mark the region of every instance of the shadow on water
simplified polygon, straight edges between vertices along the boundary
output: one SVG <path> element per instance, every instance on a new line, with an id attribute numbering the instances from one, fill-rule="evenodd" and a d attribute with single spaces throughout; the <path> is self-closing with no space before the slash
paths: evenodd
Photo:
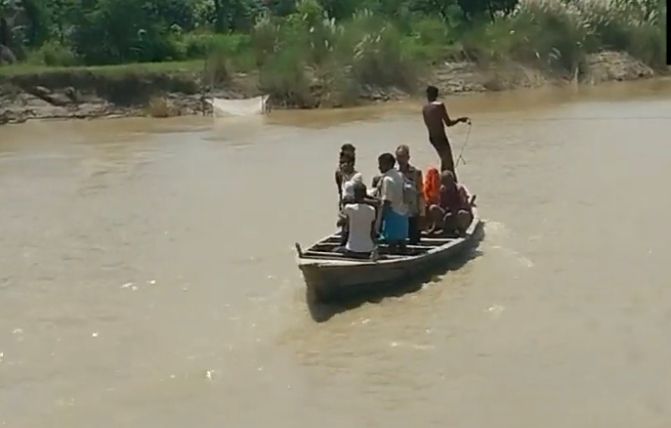
<path id="1" fill-rule="evenodd" d="M 411 279 L 393 283 L 373 285 L 369 287 L 359 288 L 359 292 L 353 295 L 341 296 L 332 302 L 324 302 L 320 301 L 306 289 L 306 299 L 311 316 L 315 322 L 322 323 L 341 313 L 358 308 L 368 303 L 376 304 L 381 302 L 386 298 L 396 298 L 420 291 L 426 284 L 441 282 L 444 276 L 461 268 L 471 261 L 483 255 L 482 251 L 478 248 L 478 244 L 484 239 L 484 225 L 483 223 L 469 247 L 446 264 L 415 276 Z"/>

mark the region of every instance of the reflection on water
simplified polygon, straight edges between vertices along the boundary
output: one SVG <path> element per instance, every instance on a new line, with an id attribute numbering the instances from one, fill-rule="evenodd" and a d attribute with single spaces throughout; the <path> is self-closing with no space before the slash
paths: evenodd
<path id="1" fill-rule="evenodd" d="M 294 258 L 293 241 L 309 244 L 334 228 L 336 203 L 333 174 L 340 145 L 347 140 L 357 146 L 357 165 L 369 181 L 375 173 L 377 155 L 402 143 L 411 145 L 413 163 L 424 170 L 437 162 L 418 114 L 419 101 L 336 111 L 273 112 L 270 116 L 231 121 L 202 117 L 161 120 L 133 119 L 29 123 L 0 129 L 0 427 L 221 426 L 374 426 L 473 427 L 492 426 L 595 427 L 664 426 L 671 419 L 668 326 L 671 321 L 671 296 L 666 269 L 671 201 L 667 198 L 670 173 L 671 86 L 663 80 L 632 84 L 449 97 L 451 114 L 472 116 L 474 125 L 459 177 L 478 195 L 479 209 L 487 221 L 487 235 L 473 258 L 411 292 L 359 303 L 350 308 L 310 308 Z M 449 129 L 456 154 L 465 140 L 466 126 Z"/>

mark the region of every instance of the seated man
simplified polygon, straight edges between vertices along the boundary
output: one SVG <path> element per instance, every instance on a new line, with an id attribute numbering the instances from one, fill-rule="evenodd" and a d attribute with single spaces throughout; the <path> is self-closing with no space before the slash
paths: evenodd
<path id="1" fill-rule="evenodd" d="M 472 212 L 473 200 L 466 188 L 463 185 L 456 183 L 454 175 L 448 170 L 441 172 L 440 203 L 431 205 L 428 210 L 428 215 L 430 227 L 427 231 L 430 234 L 451 234 L 455 233 L 462 237 L 468 228 L 473 218 Z"/>
<path id="2" fill-rule="evenodd" d="M 356 203 L 356 199 L 354 193 L 354 187 L 358 184 L 363 185 L 362 177 L 360 173 L 354 171 L 353 167 L 346 165 L 343 170 L 345 174 L 350 173 L 351 177 L 348 181 L 344 182 L 343 184 L 340 202 L 341 212 L 342 214 L 342 209 L 347 205 Z M 348 226 L 347 221 L 343 223 L 339 221 L 338 225 L 341 226 L 341 245 L 345 246 L 348 238 Z M 379 201 L 374 197 L 366 194 L 362 202 L 370 206 L 377 212 L 379 205 Z"/>
<path id="3" fill-rule="evenodd" d="M 347 231 L 346 242 L 345 246 L 336 250 L 345 254 L 350 257 L 359 258 L 368 258 L 373 250 L 374 246 L 376 212 L 375 208 L 366 202 L 366 186 L 360 182 L 353 183 L 354 201 L 345 205 L 340 215 L 339 224 L 343 225 Z"/>

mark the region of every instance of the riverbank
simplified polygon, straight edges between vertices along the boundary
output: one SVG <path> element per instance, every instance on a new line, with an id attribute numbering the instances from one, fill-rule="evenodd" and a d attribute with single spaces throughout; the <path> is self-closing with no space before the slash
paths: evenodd
<path id="1" fill-rule="evenodd" d="M 213 79 L 204 79 L 204 62 L 194 61 L 185 63 L 173 63 L 104 67 L 22 69 L 18 68 L 0 69 L 0 124 L 19 123 L 34 119 L 56 118 L 61 119 L 139 116 L 164 117 L 186 115 L 211 115 L 211 107 L 207 100 L 212 98 L 231 99 L 251 98 L 263 94 L 257 73 L 232 74 L 219 83 L 211 86 Z M 627 81 L 649 78 L 666 73 L 666 70 L 655 70 L 626 53 L 607 51 L 587 56 L 583 70 L 573 76 L 526 66 L 515 62 L 484 65 L 473 62 L 446 62 L 431 68 L 421 80 L 436 85 L 445 95 L 571 84 L 575 83 L 592 85 L 610 81 Z M 346 104 L 334 100 L 332 88 L 315 78 L 311 83 L 310 91 L 314 100 L 313 108 L 330 108 L 398 100 L 415 95 L 422 89 L 406 90 L 395 87 L 364 86 L 357 89 L 357 97 Z M 291 103 L 279 97 L 269 99 L 272 108 L 292 108 Z"/>

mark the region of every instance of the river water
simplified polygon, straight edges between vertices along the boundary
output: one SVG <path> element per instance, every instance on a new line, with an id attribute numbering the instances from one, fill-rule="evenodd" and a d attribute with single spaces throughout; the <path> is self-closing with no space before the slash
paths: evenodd
<path id="1" fill-rule="evenodd" d="M 340 145 L 349 140 L 357 146 L 359 167 L 368 182 L 375 172 L 377 154 L 409 143 L 414 163 L 424 169 L 436 162 L 415 103 L 328 112 L 274 112 L 270 118 L 229 121 L 200 118 L 161 120 L 131 119 L 31 123 L 0 128 L 0 427 L 407 427 L 668 427 L 671 421 L 671 276 L 668 271 L 671 206 L 671 84 L 662 80 L 580 89 L 529 91 L 448 98 L 452 114 L 473 117 L 472 132 L 459 171 L 461 180 L 478 196 L 480 211 L 487 222 L 485 239 L 462 266 L 431 282 L 419 291 L 349 308 L 309 308 L 294 260 L 293 242 L 307 245 L 334 229 L 336 202 L 333 174 Z M 456 154 L 467 137 L 466 125 L 450 130 Z"/>

